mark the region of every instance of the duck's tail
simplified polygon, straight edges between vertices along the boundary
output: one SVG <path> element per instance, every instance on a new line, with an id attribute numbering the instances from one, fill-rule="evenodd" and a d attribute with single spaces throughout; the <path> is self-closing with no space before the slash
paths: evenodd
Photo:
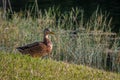
<path id="1" fill-rule="evenodd" d="M 20 52 L 23 53 L 23 49 L 20 47 L 15 48 Z"/>

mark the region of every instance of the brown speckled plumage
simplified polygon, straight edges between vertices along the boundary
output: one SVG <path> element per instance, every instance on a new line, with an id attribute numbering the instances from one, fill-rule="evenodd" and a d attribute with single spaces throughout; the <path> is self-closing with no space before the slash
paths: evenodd
<path id="1" fill-rule="evenodd" d="M 51 53 L 52 49 L 52 42 L 49 40 L 48 35 L 51 34 L 55 34 L 52 32 L 47 28 L 44 30 L 44 37 L 43 42 L 35 42 L 31 44 L 26 45 L 21 47 L 17 47 L 17 50 L 21 52 L 23 54 L 28 54 L 33 57 L 39 57 L 43 56 L 48 55 Z"/>

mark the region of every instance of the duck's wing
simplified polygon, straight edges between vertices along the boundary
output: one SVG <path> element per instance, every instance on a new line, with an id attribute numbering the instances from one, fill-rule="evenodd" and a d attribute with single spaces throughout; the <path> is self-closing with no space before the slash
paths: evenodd
<path id="1" fill-rule="evenodd" d="M 26 45 L 21 47 L 17 47 L 17 50 L 24 54 L 29 54 L 33 56 L 35 54 L 43 55 L 44 54 L 47 52 L 47 46 L 42 42 L 34 42 L 34 43 Z"/>
<path id="2" fill-rule="evenodd" d="M 22 50 L 23 50 L 27 49 L 32 48 L 39 45 L 39 42 L 33 42 L 35 43 L 25 45 L 25 46 L 18 47 L 15 49 Z"/>

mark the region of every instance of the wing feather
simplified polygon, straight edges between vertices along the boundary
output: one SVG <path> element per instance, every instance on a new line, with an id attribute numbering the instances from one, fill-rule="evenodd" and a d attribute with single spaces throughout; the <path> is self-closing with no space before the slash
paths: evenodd
<path id="1" fill-rule="evenodd" d="M 19 49 L 23 50 L 31 48 L 39 45 L 39 42 L 33 42 L 35 43 L 24 45 L 26 46 L 17 47 L 17 49 Z"/>
<path id="2" fill-rule="evenodd" d="M 41 56 L 46 55 L 46 54 L 48 50 L 47 51 L 47 46 L 42 42 L 35 42 L 31 44 L 30 44 L 20 47 L 16 48 L 23 54 L 29 54 L 33 56 L 37 54 L 37 55 Z"/>

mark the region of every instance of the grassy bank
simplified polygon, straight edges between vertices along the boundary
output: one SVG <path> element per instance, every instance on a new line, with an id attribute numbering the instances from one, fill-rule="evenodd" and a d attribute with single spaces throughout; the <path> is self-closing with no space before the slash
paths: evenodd
<path id="1" fill-rule="evenodd" d="M 63 62 L 57 62 L 51 59 L 32 58 L 28 56 L 24 56 L 19 54 L 12 54 L 4 53 L 0 53 L 0 79 L 3 80 L 34 80 L 53 80 L 99 80 L 119 80 L 120 78 L 120 74 L 109 72 L 104 71 L 96 69 L 95 69 L 81 65 L 70 64 Z"/>
<path id="2" fill-rule="evenodd" d="M 72 63 L 78 64 L 82 64 L 94 67 L 101 69 L 109 69 L 112 71 L 120 72 L 120 62 L 118 62 L 118 59 L 120 55 L 117 49 L 119 44 L 119 40 L 115 39 L 117 38 L 117 34 L 111 32 L 111 24 L 112 18 L 109 18 L 108 14 L 107 13 L 97 9 L 90 18 L 86 21 L 84 17 L 84 10 L 78 9 L 79 8 L 72 9 L 68 12 L 63 13 L 58 10 L 60 9 L 51 8 L 47 10 L 42 11 L 44 12 L 39 11 L 37 18 L 32 16 L 30 12 L 29 11 L 25 13 L 25 12 L 16 13 L 12 14 L 10 19 L 5 18 L 4 20 L 2 16 L 0 16 L 0 51 L 4 51 L 10 53 L 19 53 L 16 51 L 16 47 L 31 43 L 37 41 L 42 41 L 43 39 L 43 33 L 44 28 L 49 27 L 55 32 L 55 35 L 50 37 L 53 43 L 52 59 L 59 61 L 66 61 Z M 110 59 L 108 56 L 109 50 L 110 48 Z M 2 10 L 0 13 L 2 15 Z"/>

